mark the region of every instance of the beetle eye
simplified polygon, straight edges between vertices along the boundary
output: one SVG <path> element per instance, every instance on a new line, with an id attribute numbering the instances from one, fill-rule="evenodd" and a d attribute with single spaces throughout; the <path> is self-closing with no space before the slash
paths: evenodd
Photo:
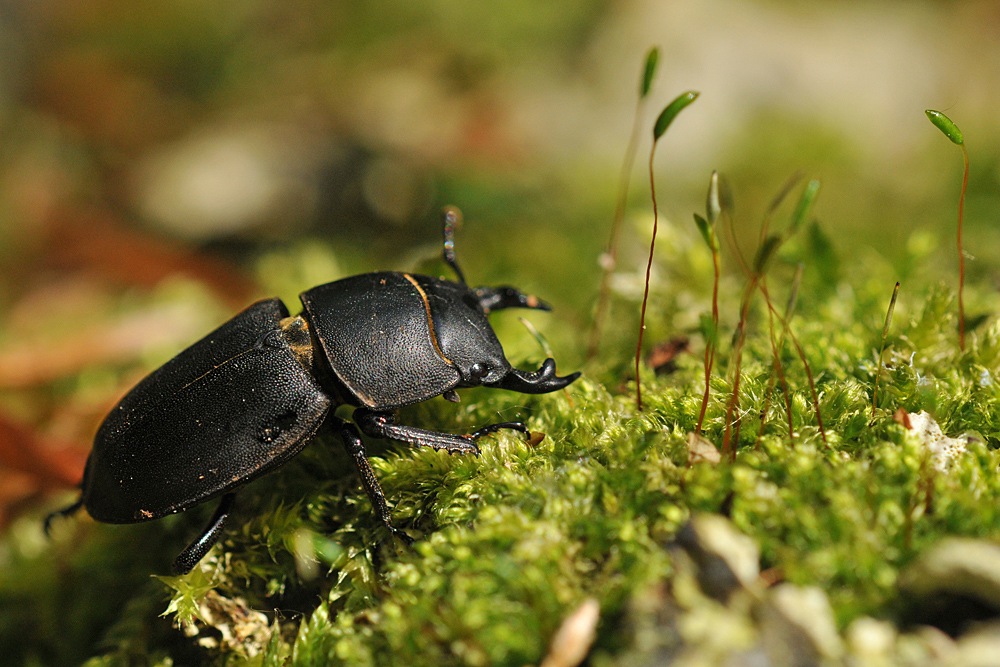
<path id="1" fill-rule="evenodd" d="M 471 379 L 476 380 L 476 381 L 480 380 L 488 374 L 487 368 L 482 364 L 477 362 L 471 365 L 469 372 Z"/>

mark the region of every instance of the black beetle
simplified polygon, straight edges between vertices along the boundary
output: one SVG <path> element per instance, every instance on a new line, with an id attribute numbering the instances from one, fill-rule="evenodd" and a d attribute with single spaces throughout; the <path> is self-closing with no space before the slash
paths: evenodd
<path id="1" fill-rule="evenodd" d="M 494 423 L 467 435 L 440 433 L 395 423 L 394 410 L 439 396 L 457 402 L 456 389 L 481 385 L 532 394 L 556 391 L 574 381 L 580 373 L 558 378 L 551 357 L 536 373 L 512 369 L 486 316 L 492 311 L 514 307 L 548 310 L 547 304 L 510 286 L 469 288 L 455 259 L 453 237 L 460 213 L 452 206 L 444 210 L 444 256 L 460 282 L 396 272 L 366 273 L 316 287 L 300 295 L 305 311 L 293 318 L 279 298 L 257 302 L 147 376 L 120 401 L 99 427 L 84 473 L 79 501 L 46 517 L 46 532 L 54 516 L 67 516 L 84 507 L 95 520 L 121 525 L 157 519 L 223 496 L 205 530 L 174 560 L 173 569 L 178 574 L 189 573 L 220 537 L 237 488 L 282 465 L 301 451 L 324 423 L 337 433 L 351 456 L 375 511 L 390 531 L 409 542 L 410 538 L 392 525 L 390 513 L 356 426 L 333 416 L 332 409 L 341 404 L 354 405 L 353 421 L 366 435 L 463 453 L 478 453 L 477 438 L 503 428 L 528 432 L 523 422 Z"/>

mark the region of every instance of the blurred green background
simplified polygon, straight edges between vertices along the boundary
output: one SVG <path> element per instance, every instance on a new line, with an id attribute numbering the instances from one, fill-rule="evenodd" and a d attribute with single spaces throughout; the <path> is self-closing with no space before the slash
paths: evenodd
<path id="1" fill-rule="evenodd" d="M 972 161 L 965 228 L 969 283 L 1000 283 L 1000 149 L 995 121 L 1000 102 L 1000 5 L 994 2 L 564 1 L 477 2 L 384 0 L 351 2 L 220 0 L 9 0 L 0 5 L 0 490 L 0 528 L 30 532 L 56 491 L 76 483 L 96 425 L 121 394 L 157 364 L 256 298 L 278 294 L 295 310 L 298 291 L 354 272 L 420 266 L 439 252 L 439 206 L 457 204 L 467 216 L 457 247 L 467 275 L 475 283 L 513 282 L 556 305 L 554 314 L 533 316 L 567 372 L 581 365 L 621 168 L 632 121 L 642 55 L 655 44 L 664 52 L 646 120 L 678 93 L 692 88 L 702 95 L 661 141 L 656 162 L 665 254 L 696 237 L 690 212 L 702 210 L 710 170 L 725 172 L 736 198 L 737 242 L 750 253 L 765 204 L 796 170 L 824 180 L 817 214 L 842 266 L 843 290 L 860 271 L 883 279 L 887 296 L 894 280 L 955 283 L 954 231 L 962 157 L 924 118 L 924 108 L 944 109 L 963 129 Z M 625 225 L 613 331 L 632 332 L 652 213 L 643 168 L 651 136 L 644 129 Z M 535 344 L 511 316 L 497 324 L 514 357 Z M 605 368 L 619 364 L 632 339 L 610 334 Z M 0 543 L 0 569 L 14 546 Z"/>

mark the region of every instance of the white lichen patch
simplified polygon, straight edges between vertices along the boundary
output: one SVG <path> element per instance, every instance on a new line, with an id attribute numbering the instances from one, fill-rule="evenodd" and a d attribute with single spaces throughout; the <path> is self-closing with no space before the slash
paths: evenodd
<path id="1" fill-rule="evenodd" d="M 922 411 L 918 413 L 912 413 L 907 416 L 908 422 L 907 426 L 918 440 L 930 453 L 934 467 L 941 472 L 946 472 L 953 461 L 966 452 L 968 439 L 966 435 L 953 438 L 945 436 L 940 427 L 929 413 Z"/>
<path id="2" fill-rule="evenodd" d="M 197 643 L 206 648 L 233 651 L 247 659 L 255 657 L 264 650 L 271 636 L 273 629 L 266 615 L 251 608 L 243 598 L 227 598 L 212 590 L 204 596 L 199 605 L 200 617 L 206 621 L 206 625 L 215 629 L 217 633 L 205 633 L 198 622 L 185 626 L 184 631 L 189 636 L 198 637 Z"/>

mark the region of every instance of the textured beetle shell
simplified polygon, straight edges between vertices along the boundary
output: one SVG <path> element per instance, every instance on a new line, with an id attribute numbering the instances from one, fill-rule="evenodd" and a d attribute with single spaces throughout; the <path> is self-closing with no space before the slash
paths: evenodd
<path id="1" fill-rule="evenodd" d="M 289 313 L 280 300 L 270 299 L 254 304 L 164 365 L 133 388 L 107 417 L 97 433 L 84 478 L 84 504 L 91 517 L 107 523 L 129 523 L 148 520 L 179 512 L 240 486 L 286 462 L 306 445 L 323 421 L 332 403 L 309 373 L 299 362 L 279 324 Z"/>
<path id="2" fill-rule="evenodd" d="M 468 377 L 472 366 L 477 363 L 499 376 L 505 375 L 511 368 L 502 347 L 475 294 L 464 284 L 418 275 L 412 277 L 422 289 L 426 297 L 438 349 L 445 358 Z"/>
<path id="3" fill-rule="evenodd" d="M 414 277 L 402 273 L 379 272 L 355 276 L 313 288 L 300 296 L 314 331 L 333 372 L 360 405 L 381 410 L 389 410 L 427 400 L 459 385 L 460 376 L 454 365 L 441 354 L 434 334 L 426 296 Z"/>

